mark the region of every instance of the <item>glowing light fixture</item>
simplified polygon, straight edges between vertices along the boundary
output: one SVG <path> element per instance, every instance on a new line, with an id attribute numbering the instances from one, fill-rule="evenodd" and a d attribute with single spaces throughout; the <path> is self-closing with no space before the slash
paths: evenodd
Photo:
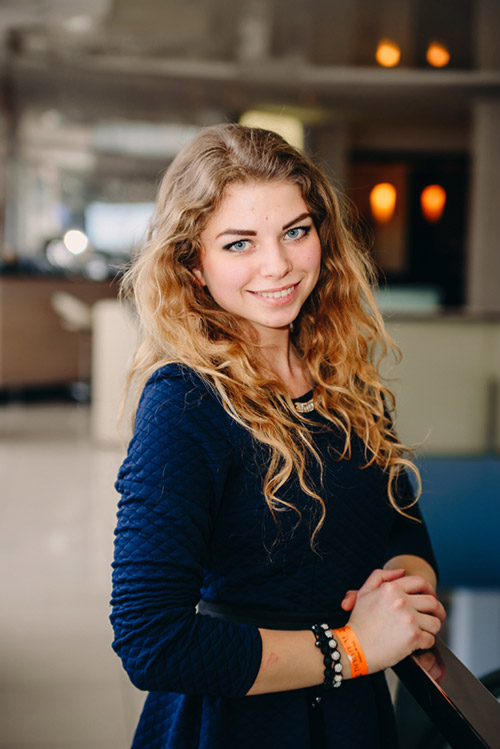
<path id="1" fill-rule="evenodd" d="M 377 63 L 383 67 L 394 67 L 399 64 L 401 56 L 401 51 L 399 45 L 390 39 L 382 39 L 378 44 L 375 56 Z"/>
<path id="2" fill-rule="evenodd" d="M 65 246 L 73 255 L 77 255 L 85 251 L 88 245 L 88 238 L 82 231 L 75 229 L 71 229 L 64 234 L 63 241 Z"/>
<path id="3" fill-rule="evenodd" d="M 431 66 L 439 68 L 444 67 L 450 62 L 450 54 L 445 45 L 437 42 L 432 42 L 427 49 L 426 57 L 427 61 Z"/>
<path id="4" fill-rule="evenodd" d="M 69 32 L 76 33 L 89 31 L 93 25 L 93 20 L 92 16 L 88 15 L 79 15 L 66 19 L 68 20 L 63 21 L 63 25 Z"/>
<path id="5" fill-rule="evenodd" d="M 379 183 L 372 188 L 369 196 L 371 212 L 375 220 L 380 223 L 388 223 L 392 218 L 395 210 L 397 194 L 396 188 L 390 183 Z"/>
<path id="6" fill-rule="evenodd" d="M 425 187 L 421 194 L 420 199 L 422 212 L 427 221 L 431 223 L 436 223 L 441 219 L 444 209 L 446 201 L 446 192 L 442 186 L 435 184 Z"/>
<path id="7" fill-rule="evenodd" d="M 239 122 L 243 125 L 251 127 L 257 127 L 273 131 L 279 134 L 292 145 L 300 150 L 304 150 L 304 127 L 302 122 L 298 117 L 290 115 L 279 114 L 258 110 L 248 110 L 241 115 Z"/>

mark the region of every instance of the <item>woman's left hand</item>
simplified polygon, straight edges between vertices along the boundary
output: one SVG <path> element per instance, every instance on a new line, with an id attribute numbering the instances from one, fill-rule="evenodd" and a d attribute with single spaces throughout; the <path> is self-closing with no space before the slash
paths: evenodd
<path id="1" fill-rule="evenodd" d="M 426 561 L 419 557 L 412 555 L 401 555 L 390 560 L 384 565 L 384 569 L 393 569 L 404 570 L 400 575 L 420 575 L 429 582 L 434 590 L 436 586 L 436 576 L 434 570 Z M 348 612 L 352 611 L 356 603 L 358 592 L 357 590 L 347 590 L 341 603 L 341 607 L 344 611 Z"/>

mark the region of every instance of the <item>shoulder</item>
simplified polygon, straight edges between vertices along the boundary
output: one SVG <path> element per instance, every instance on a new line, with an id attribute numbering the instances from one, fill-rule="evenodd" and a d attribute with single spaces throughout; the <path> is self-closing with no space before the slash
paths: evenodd
<path id="1" fill-rule="evenodd" d="M 208 382 L 202 376 L 186 365 L 177 362 L 173 362 L 158 368 L 151 376 L 145 385 L 143 395 L 153 390 L 159 392 L 175 394 L 182 393 L 186 395 L 201 395 L 210 391 Z"/>
<path id="2" fill-rule="evenodd" d="M 208 382 L 199 374 L 185 365 L 173 362 L 163 366 L 156 370 L 145 384 L 139 403 L 138 413 L 143 409 L 145 405 L 150 406 L 155 403 L 158 407 L 170 409 L 174 411 L 183 410 L 187 407 L 193 408 L 204 403 L 205 408 L 208 404 L 215 406 L 220 405 Z"/>
<path id="3" fill-rule="evenodd" d="M 206 382 L 192 370 L 180 364 L 170 364 L 158 369 L 147 382 L 142 392 L 135 419 L 134 430 L 125 459 L 119 472 L 117 487 L 121 493 L 128 491 L 124 482 L 132 482 L 134 491 L 139 491 L 138 486 L 144 482 L 148 487 L 164 485 L 166 472 L 184 484 L 186 477 L 186 466 L 193 466 L 193 475 L 197 476 L 227 465 L 232 459 L 233 447 L 226 413 Z"/>
<path id="4" fill-rule="evenodd" d="M 157 369 L 146 383 L 140 398 L 135 421 L 135 431 L 147 431 L 150 435 L 152 430 L 169 431 L 183 429 L 188 429 L 191 433 L 202 432 L 209 433 L 213 429 L 219 433 L 228 429 L 228 417 L 219 399 L 206 380 L 196 372 L 185 365 L 178 363 L 171 363 Z"/>
<path id="5" fill-rule="evenodd" d="M 129 508 L 139 502 L 139 512 L 146 512 L 146 507 L 161 508 L 160 513 L 177 513 L 184 518 L 190 510 L 196 514 L 201 506 L 209 507 L 212 501 L 218 502 L 223 495 L 224 483 L 234 461 L 234 449 L 224 410 L 203 380 L 193 372 L 176 364 L 160 368 L 150 377 L 143 390 L 136 415 L 133 434 L 125 457 L 119 470 L 115 487 L 122 496 L 120 509 Z"/>

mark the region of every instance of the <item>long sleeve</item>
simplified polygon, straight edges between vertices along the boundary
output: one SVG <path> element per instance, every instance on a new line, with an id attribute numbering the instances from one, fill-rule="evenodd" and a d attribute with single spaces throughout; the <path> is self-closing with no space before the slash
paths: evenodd
<path id="1" fill-rule="evenodd" d="M 255 680 L 261 661 L 261 639 L 257 627 L 226 622 L 196 613 L 204 571 L 208 567 L 212 531 L 231 462 L 232 450 L 225 412 L 195 375 L 176 365 L 170 365 L 156 372 L 146 386 L 137 411 L 134 435 L 126 458 L 119 472 L 116 486 L 120 494 L 113 572 L 112 622 L 115 634 L 114 649 L 120 656 L 132 682 L 140 689 L 238 698 L 246 693 Z"/>

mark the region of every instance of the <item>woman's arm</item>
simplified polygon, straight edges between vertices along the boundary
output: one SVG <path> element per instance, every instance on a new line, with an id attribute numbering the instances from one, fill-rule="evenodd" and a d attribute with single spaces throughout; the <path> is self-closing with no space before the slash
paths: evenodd
<path id="1" fill-rule="evenodd" d="M 112 622 L 115 634 L 113 646 L 135 686 L 148 691 L 164 691 L 232 698 L 243 696 L 255 680 L 261 661 L 261 639 L 257 627 L 225 621 L 196 613 L 204 571 L 209 566 L 212 531 L 233 453 L 222 408 L 200 383 L 172 367 L 157 373 L 145 388 L 137 414 L 134 434 L 127 457 L 119 472 L 117 487 L 120 494 L 113 572 Z"/>
<path id="2" fill-rule="evenodd" d="M 356 594 L 353 610 L 348 623 L 356 635 L 365 655 L 370 673 L 390 667 L 417 649 L 431 648 L 445 615 L 443 607 L 435 597 L 432 585 L 420 575 L 405 576 L 405 569 L 387 570 L 375 570 Z M 308 631 L 293 632 L 260 630 L 262 641 L 262 661 L 256 680 L 249 691 L 249 695 L 307 687 L 323 683 L 323 662 L 321 654 L 315 647 L 313 633 Z M 345 653 L 340 645 L 343 678 L 351 678 L 349 662 Z"/>
<path id="3" fill-rule="evenodd" d="M 435 591 L 437 584 L 437 575 L 431 564 L 424 559 L 415 555 L 409 554 L 402 554 L 389 559 L 384 566 L 384 570 L 404 569 L 406 575 L 419 575 L 425 579 Z"/>

